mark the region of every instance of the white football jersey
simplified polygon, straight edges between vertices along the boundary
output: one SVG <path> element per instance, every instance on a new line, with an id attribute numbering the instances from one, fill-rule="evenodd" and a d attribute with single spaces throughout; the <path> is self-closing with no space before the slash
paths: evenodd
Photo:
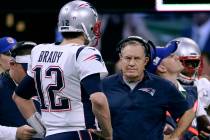
<path id="1" fill-rule="evenodd" d="M 199 78 L 201 79 L 196 79 L 194 83 L 197 87 L 198 91 L 198 96 L 203 104 L 205 109 L 206 108 L 210 105 L 210 81 L 208 79 L 204 78 Z"/>
<path id="2" fill-rule="evenodd" d="M 74 44 L 61 45 L 49 44 L 41 44 L 35 47 L 34 47 L 31 53 L 31 63 L 27 72 L 29 76 L 33 77 L 35 79 L 36 85 L 41 103 L 42 114 L 42 118 L 47 128 L 47 135 L 63 132 L 79 130 L 83 130 L 96 124 L 95 119 L 92 112 L 91 103 L 89 99 L 89 95 L 85 94 L 82 89 L 80 83 L 81 80 L 89 75 L 97 73 L 101 73 L 101 78 L 107 75 L 108 73 L 100 53 L 96 48 Z"/>

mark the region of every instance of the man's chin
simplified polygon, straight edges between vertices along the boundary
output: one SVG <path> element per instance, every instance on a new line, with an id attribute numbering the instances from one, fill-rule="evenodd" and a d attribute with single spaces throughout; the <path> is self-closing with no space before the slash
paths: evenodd
<path id="1" fill-rule="evenodd" d="M 127 75 L 127 78 L 132 79 L 136 79 L 138 76 L 136 74 L 130 73 L 125 74 Z"/>

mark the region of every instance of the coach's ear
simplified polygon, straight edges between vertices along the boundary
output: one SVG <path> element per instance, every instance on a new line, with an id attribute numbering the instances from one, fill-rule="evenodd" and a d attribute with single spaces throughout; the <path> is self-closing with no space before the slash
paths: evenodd
<path id="1" fill-rule="evenodd" d="M 11 59 L 10 58 L 9 65 L 10 67 L 15 65 L 16 64 L 15 60 Z"/>
<path id="2" fill-rule="evenodd" d="M 167 70 L 165 66 L 160 63 L 157 68 L 157 71 L 161 73 L 165 73 Z"/>
<path id="3" fill-rule="evenodd" d="M 145 61 L 144 65 L 146 66 L 148 63 L 150 58 L 149 57 L 145 57 Z"/>

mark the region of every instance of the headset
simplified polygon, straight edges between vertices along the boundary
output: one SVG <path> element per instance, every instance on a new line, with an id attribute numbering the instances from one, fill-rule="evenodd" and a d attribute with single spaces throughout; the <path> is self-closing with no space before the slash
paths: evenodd
<path id="1" fill-rule="evenodd" d="M 122 49 L 125 47 L 124 44 L 130 41 L 136 41 L 142 44 L 143 44 L 143 45 L 145 49 L 146 57 L 149 57 L 149 60 L 148 65 L 149 63 L 149 62 L 153 61 L 153 60 L 156 56 L 156 48 L 153 42 L 149 40 L 147 41 L 141 37 L 137 36 L 131 36 L 127 37 L 127 38 L 120 41 L 117 45 L 117 50 L 116 50 L 118 54 L 120 54 Z"/>

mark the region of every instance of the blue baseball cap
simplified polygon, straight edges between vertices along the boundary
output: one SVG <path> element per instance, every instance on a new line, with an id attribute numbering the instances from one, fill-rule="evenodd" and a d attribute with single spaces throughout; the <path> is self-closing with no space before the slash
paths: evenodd
<path id="1" fill-rule="evenodd" d="M 152 60 L 154 61 L 151 61 L 147 68 L 147 72 L 148 71 L 155 74 L 157 69 L 157 68 L 163 59 L 167 57 L 171 54 L 175 52 L 178 46 L 178 45 L 177 41 L 172 41 L 168 44 L 166 45 L 168 46 L 162 47 L 156 47 L 156 55 L 154 59 Z"/>
<path id="2" fill-rule="evenodd" d="M 10 37 L 2 37 L 4 38 L 0 38 L 0 54 L 3 53 L 5 53 L 12 49 L 16 44 L 17 42 L 14 38 Z"/>

